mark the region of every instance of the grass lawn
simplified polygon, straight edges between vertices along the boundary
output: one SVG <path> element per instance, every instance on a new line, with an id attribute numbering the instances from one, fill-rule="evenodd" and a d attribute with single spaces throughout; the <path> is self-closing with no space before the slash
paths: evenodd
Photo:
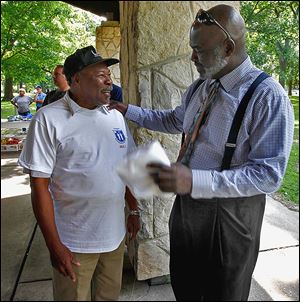
<path id="1" fill-rule="evenodd" d="M 277 193 L 281 199 L 287 200 L 297 204 L 299 203 L 299 142 L 299 97 L 294 96 L 290 97 L 294 107 L 295 120 L 294 142 L 292 148 L 289 160 L 287 169 L 281 186 Z M 11 115 L 15 115 L 14 106 L 9 102 L 1 102 L 1 118 L 4 119 Z M 35 107 L 35 103 L 32 103 L 30 107 L 33 114 L 36 112 Z"/>

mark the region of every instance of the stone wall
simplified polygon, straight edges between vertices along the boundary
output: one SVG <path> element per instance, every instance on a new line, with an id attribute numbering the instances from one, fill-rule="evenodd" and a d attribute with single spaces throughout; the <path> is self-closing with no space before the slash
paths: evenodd
<path id="1" fill-rule="evenodd" d="M 96 28 L 96 50 L 100 53 L 102 57 L 111 57 L 119 59 L 120 51 L 120 39 L 121 39 L 119 22 L 115 21 L 106 21 L 101 23 L 101 25 Z M 120 68 L 119 64 L 117 64 L 110 67 L 113 82 L 118 85 L 120 85 Z"/>
<path id="2" fill-rule="evenodd" d="M 181 103 L 181 97 L 185 90 L 197 77 L 197 72 L 190 59 L 191 55 L 191 50 L 189 46 L 189 33 L 190 27 L 199 8 L 207 9 L 217 4 L 224 3 L 224 1 L 197 1 L 193 2 L 179 1 L 120 1 L 121 51 L 121 82 L 123 89 L 123 96 L 125 102 L 146 108 L 159 109 L 166 109 L 173 108 Z M 167 194 L 164 198 L 140 199 L 138 204 L 142 210 L 142 229 L 139 233 L 136 241 L 128 244 L 129 255 L 135 269 L 138 280 L 144 280 L 169 274 L 169 250 L 168 221 L 175 194 Z M 167 153 L 171 161 L 176 161 L 180 145 L 180 135 L 168 135 L 140 128 L 134 124 L 129 123 L 137 144 L 144 144 L 156 139 L 160 141 Z M 239 1 L 226 1 L 227 4 L 232 5 L 239 9 Z"/>

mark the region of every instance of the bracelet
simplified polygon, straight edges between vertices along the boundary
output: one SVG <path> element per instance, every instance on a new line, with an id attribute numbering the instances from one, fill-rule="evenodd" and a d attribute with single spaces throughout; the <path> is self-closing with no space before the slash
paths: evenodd
<path id="1" fill-rule="evenodd" d="M 140 216 L 140 211 L 138 210 L 130 210 L 129 213 L 129 215 L 138 216 Z"/>

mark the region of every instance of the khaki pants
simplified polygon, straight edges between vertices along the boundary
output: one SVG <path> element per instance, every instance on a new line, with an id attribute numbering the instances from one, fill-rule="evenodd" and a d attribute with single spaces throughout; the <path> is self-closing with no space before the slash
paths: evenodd
<path id="1" fill-rule="evenodd" d="M 74 273 L 75 271 L 77 281 L 74 284 L 69 277 L 65 277 L 53 268 L 53 291 L 54 301 L 101 301 L 118 300 L 121 287 L 124 251 L 125 245 L 125 240 L 123 240 L 117 249 L 111 252 L 86 254 L 78 253 L 74 253 L 75 259 L 79 261 L 81 265 L 77 266 L 73 265 Z"/>

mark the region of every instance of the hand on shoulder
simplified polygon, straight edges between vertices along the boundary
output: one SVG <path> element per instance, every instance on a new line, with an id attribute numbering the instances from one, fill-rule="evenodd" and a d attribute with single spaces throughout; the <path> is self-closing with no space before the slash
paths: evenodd
<path id="1" fill-rule="evenodd" d="M 124 116 L 126 113 L 128 108 L 128 104 L 124 104 L 124 103 L 112 100 L 111 100 L 108 106 L 109 111 L 110 110 L 115 109 L 122 113 Z"/>

